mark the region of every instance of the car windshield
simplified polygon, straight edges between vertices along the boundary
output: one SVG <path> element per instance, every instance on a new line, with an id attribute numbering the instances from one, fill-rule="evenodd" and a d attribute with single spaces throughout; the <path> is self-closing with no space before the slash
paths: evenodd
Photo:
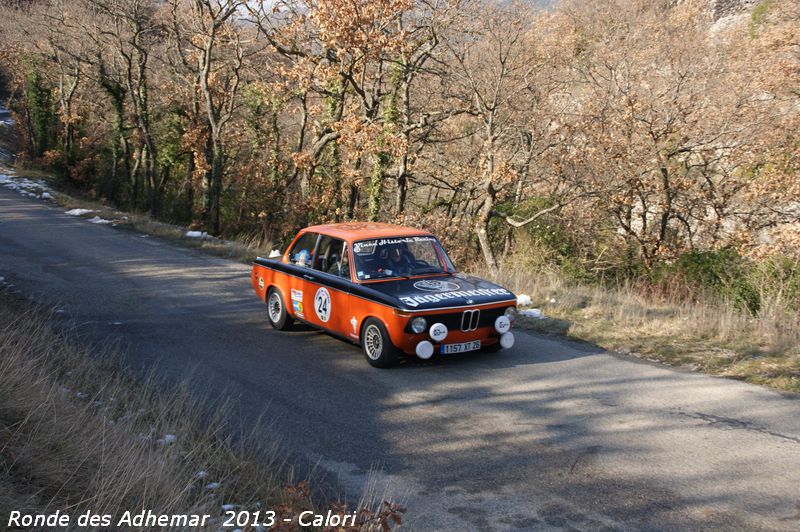
<path id="1" fill-rule="evenodd" d="M 431 273 L 441 273 L 454 271 L 452 264 L 437 240 L 431 236 L 414 236 L 412 237 L 393 237 L 360 241 L 353 244 L 353 256 L 355 260 L 356 277 L 360 280 L 369 280 L 394 277 L 406 277 Z"/>

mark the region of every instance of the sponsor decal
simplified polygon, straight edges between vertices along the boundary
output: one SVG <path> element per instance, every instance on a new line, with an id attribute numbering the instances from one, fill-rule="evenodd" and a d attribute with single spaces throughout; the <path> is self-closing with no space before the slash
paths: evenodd
<path id="1" fill-rule="evenodd" d="M 294 301 L 302 301 L 303 299 L 303 290 L 291 289 L 291 300 Z"/>
<path id="2" fill-rule="evenodd" d="M 304 319 L 304 309 L 302 301 L 293 300 L 292 303 L 294 311 L 294 314 L 299 318 Z"/>
<path id="3" fill-rule="evenodd" d="M 258 282 L 259 289 L 264 289 L 264 285 L 265 285 L 263 277 L 259 277 Z"/>
<path id="4" fill-rule="evenodd" d="M 415 282 L 413 286 L 420 290 L 434 292 L 438 292 L 455 291 L 460 289 L 459 285 L 453 282 L 430 279 Z"/>
<path id="5" fill-rule="evenodd" d="M 357 326 L 358 322 L 355 316 L 353 316 L 350 321 L 353 331 L 353 335 L 356 335 L 357 331 Z"/>
<path id="6" fill-rule="evenodd" d="M 417 236 L 413 237 L 409 237 L 393 238 L 373 240 L 364 241 L 353 244 L 353 251 L 358 254 L 370 254 L 374 253 L 376 246 L 380 246 L 398 244 L 404 243 L 408 244 L 420 242 L 430 242 L 435 241 L 435 238 L 427 236 Z"/>
<path id="7" fill-rule="evenodd" d="M 353 245 L 353 249 L 354 253 L 359 254 L 373 254 L 376 248 L 377 242 L 373 240 L 374 241 L 358 242 Z"/>
<path id="8" fill-rule="evenodd" d="M 325 287 L 320 287 L 317 291 L 314 298 L 314 309 L 317 316 L 322 322 L 326 323 L 330 320 L 331 304 L 331 295 Z"/>
<path id="9" fill-rule="evenodd" d="M 426 294 L 422 295 L 404 296 L 398 297 L 401 301 L 411 307 L 415 307 L 425 303 L 437 303 L 458 298 L 469 298 L 479 296 L 512 295 L 511 292 L 503 288 L 494 288 L 490 289 L 458 290 L 452 291 Z"/>

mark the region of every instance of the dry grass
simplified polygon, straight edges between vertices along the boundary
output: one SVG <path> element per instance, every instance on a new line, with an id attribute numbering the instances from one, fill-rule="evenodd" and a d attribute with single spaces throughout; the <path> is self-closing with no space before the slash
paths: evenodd
<path id="1" fill-rule="evenodd" d="M 669 301 L 645 294 L 630 284 L 611 289 L 599 286 L 576 285 L 567 282 L 557 273 L 534 274 L 524 270 L 509 270 L 501 273 L 496 280 L 518 293 L 531 295 L 534 307 L 541 308 L 545 319 L 522 318 L 519 325 L 540 332 L 565 335 L 597 344 L 605 348 L 668 364 L 767 385 L 782 390 L 800 392 L 800 319 L 780 297 L 762 297 L 762 307 L 757 316 L 738 309 L 731 303 L 700 295 L 690 302 Z"/>
<path id="2" fill-rule="evenodd" d="M 255 433 L 244 435 L 224 404 L 213 408 L 192 398 L 185 386 L 169 391 L 152 378 L 143 383 L 120 372 L 112 354 L 91 353 L 67 334 L 50 326 L 50 316 L 0 292 L 0 461 L 0 520 L 5 528 L 12 509 L 31 514 L 47 514 L 59 510 L 76 518 L 82 513 L 109 514 L 119 518 L 125 510 L 139 511 L 147 508 L 157 514 L 209 514 L 211 528 L 219 528 L 223 520 L 223 504 L 235 504 L 237 510 L 273 509 L 280 515 L 296 518 L 300 510 L 314 508 L 309 489 L 303 483 L 287 489 L 288 469 L 274 446 Z M 398 509 L 378 501 L 362 501 L 378 511 L 361 510 L 360 530 L 380 529 L 380 522 L 390 520 Z M 298 528 L 287 524 L 286 531 Z"/>
<path id="3" fill-rule="evenodd" d="M 86 349 L 49 326 L 45 316 L 3 295 L 0 307 L 0 416 L 0 517 L 5 526 L 11 509 L 34 513 L 48 513 L 60 509 L 76 516 L 86 510 L 120 516 L 124 510 L 152 509 L 155 513 L 206 513 L 219 518 L 222 504 L 235 503 L 247 508 L 258 504 L 278 504 L 288 502 L 283 485 L 283 466 L 273 446 L 265 445 L 253 434 L 236 437 L 225 404 L 210 410 L 191 399 L 185 387 L 166 393 L 151 379 L 141 385 L 113 370 L 107 355 L 105 364 L 87 353 Z M 177 438 L 174 444 L 164 440 L 168 434 Z M 219 482 L 219 488 L 208 489 L 210 482 Z"/>

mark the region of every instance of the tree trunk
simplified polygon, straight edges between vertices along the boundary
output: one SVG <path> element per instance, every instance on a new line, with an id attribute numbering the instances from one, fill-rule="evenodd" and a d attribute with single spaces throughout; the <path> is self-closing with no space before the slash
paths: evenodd
<path id="1" fill-rule="evenodd" d="M 195 168 L 195 153 L 191 151 L 188 155 L 187 168 L 187 172 L 184 185 L 185 200 L 186 204 L 185 216 L 185 220 L 189 222 L 193 221 L 194 213 L 194 184 L 193 184 Z"/>
<path id="2" fill-rule="evenodd" d="M 222 182 L 224 159 L 223 148 L 219 139 L 214 139 L 212 143 L 211 196 L 211 219 L 210 233 L 216 236 L 220 235 L 221 229 L 221 204 Z"/>
<path id="3" fill-rule="evenodd" d="M 359 192 L 359 186 L 352 184 L 350 185 L 348 205 L 346 216 L 348 220 L 352 220 L 354 216 L 356 207 L 358 202 Z"/>
<path id="4" fill-rule="evenodd" d="M 483 205 L 479 211 L 475 226 L 475 229 L 480 247 L 484 257 L 488 270 L 492 273 L 497 273 L 498 269 L 497 261 L 489 239 L 489 225 L 494 208 L 495 196 L 495 191 L 492 185 L 490 178 L 487 178 L 484 188 L 486 195 Z"/>
<path id="5" fill-rule="evenodd" d="M 395 207 L 396 214 L 400 215 L 404 212 L 407 193 L 407 164 L 408 158 L 407 154 L 403 154 L 399 162 L 396 181 L 397 181 L 397 185 Z"/>

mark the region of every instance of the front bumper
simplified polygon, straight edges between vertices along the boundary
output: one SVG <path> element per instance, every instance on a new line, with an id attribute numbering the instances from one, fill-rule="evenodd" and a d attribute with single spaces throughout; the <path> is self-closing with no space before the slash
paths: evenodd
<path id="1" fill-rule="evenodd" d="M 500 343 L 502 335 L 510 335 L 510 331 L 504 333 L 500 333 L 492 327 L 482 327 L 472 331 L 449 330 L 447 335 L 442 341 L 437 341 L 432 338 L 428 331 L 417 334 L 405 334 L 402 345 L 397 346 L 406 354 L 420 356 L 420 358 L 430 358 L 420 353 L 418 349 L 421 343 L 426 342 L 430 343 L 433 347 L 431 354 L 439 354 L 442 345 L 449 344 L 458 344 L 476 341 L 480 341 L 481 348 L 490 347 Z M 513 335 L 511 335 L 511 344 L 513 345 Z"/>

